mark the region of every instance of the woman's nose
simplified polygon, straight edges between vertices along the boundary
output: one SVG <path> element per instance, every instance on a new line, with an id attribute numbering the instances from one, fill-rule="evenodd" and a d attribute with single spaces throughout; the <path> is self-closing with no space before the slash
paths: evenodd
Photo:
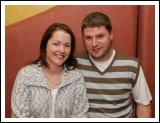
<path id="1" fill-rule="evenodd" d="M 59 49 L 60 52 L 64 53 L 65 49 L 63 45 L 61 45 Z"/>

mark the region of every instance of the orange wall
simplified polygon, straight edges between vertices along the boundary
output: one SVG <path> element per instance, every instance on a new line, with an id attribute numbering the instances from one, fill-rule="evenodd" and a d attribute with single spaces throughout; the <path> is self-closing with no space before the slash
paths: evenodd
<path id="1" fill-rule="evenodd" d="M 155 104 L 154 106 L 155 102 L 155 36 L 154 38 L 155 32 L 155 19 L 154 21 L 155 15 L 155 10 L 154 6 L 149 5 L 147 6 L 140 6 L 139 9 L 139 20 L 138 35 L 139 33 L 138 39 L 137 54 L 140 59 L 141 64 L 145 73 L 145 76 L 147 80 L 149 87 L 152 93 L 153 99 L 152 103 L 153 109 L 153 114 L 154 116 Z"/>

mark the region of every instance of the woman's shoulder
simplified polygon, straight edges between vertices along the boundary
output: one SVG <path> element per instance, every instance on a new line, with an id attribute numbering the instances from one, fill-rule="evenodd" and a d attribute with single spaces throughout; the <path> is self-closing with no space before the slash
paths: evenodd
<path id="1" fill-rule="evenodd" d="M 83 74 L 77 69 L 72 69 L 74 70 L 66 71 L 65 74 L 65 81 L 67 79 L 69 81 L 74 82 L 78 80 L 83 78 Z"/>
<path id="2" fill-rule="evenodd" d="M 84 75 L 81 73 L 81 71 L 76 68 L 77 69 L 70 70 L 68 73 L 73 76 L 76 77 L 80 77 Z"/>
<path id="3" fill-rule="evenodd" d="M 27 75 L 32 75 L 36 73 L 40 70 L 40 68 L 38 64 L 31 64 L 29 65 L 24 66 L 19 70 L 18 74 L 19 73 Z"/>
<path id="4" fill-rule="evenodd" d="M 67 84 L 72 83 L 76 83 L 77 87 L 80 83 L 80 85 L 84 82 L 84 78 L 82 73 L 77 69 L 72 69 L 74 70 L 65 71 L 65 72 L 63 79 L 64 84 L 65 83 L 69 83 Z"/>

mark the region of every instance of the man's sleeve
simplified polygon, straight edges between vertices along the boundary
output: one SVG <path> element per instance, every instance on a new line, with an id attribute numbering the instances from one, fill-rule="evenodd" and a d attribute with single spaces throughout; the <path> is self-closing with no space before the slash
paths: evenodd
<path id="1" fill-rule="evenodd" d="M 136 84 L 135 85 L 132 90 L 133 97 L 135 102 L 139 104 L 146 105 L 148 105 L 152 99 L 152 98 L 148 85 L 146 81 L 146 78 L 145 77 L 142 69 L 140 65 L 139 73 Z"/>

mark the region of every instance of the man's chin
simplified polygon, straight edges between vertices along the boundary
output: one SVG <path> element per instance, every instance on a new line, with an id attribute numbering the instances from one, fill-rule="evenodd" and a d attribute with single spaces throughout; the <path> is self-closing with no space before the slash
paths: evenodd
<path id="1" fill-rule="evenodd" d="M 93 59 L 98 60 L 102 59 L 101 58 L 101 56 L 97 55 L 91 55 Z"/>
<path id="2" fill-rule="evenodd" d="M 97 61 L 104 61 L 105 57 L 101 55 L 92 55 L 94 54 L 90 55 L 93 56 L 91 57 Z"/>

